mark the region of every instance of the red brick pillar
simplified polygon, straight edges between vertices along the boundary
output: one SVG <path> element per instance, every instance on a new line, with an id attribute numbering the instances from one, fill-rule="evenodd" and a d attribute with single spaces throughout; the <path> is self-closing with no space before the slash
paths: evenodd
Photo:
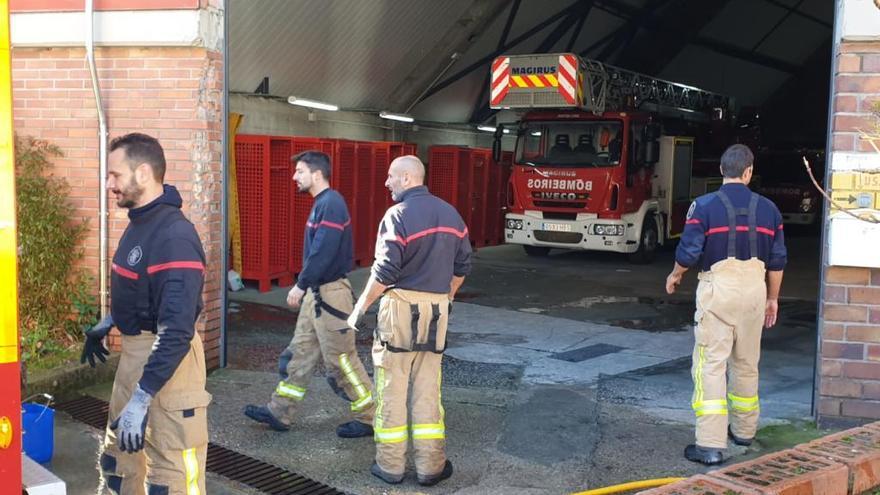
<path id="1" fill-rule="evenodd" d="M 851 424 L 880 419 L 880 267 L 880 247 L 868 241 L 870 234 L 863 232 L 849 238 L 834 233 L 833 224 L 841 214 L 833 209 L 828 212 L 832 218 L 826 232 L 826 252 L 823 256 L 823 294 L 819 322 L 820 338 L 818 380 L 817 414 L 820 424 Z M 880 208 L 880 174 L 865 173 L 880 164 L 880 155 L 860 135 L 860 131 L 870 131 L 879 123 L 870 113 L 871 104 L 880 99 L 880 10 L 870 2 L 847 0 L 841 4 L 838 32 L 841 39 L 834 60 L 832 147 L 829 156 L 832 197 L 841 200 L 844 206 Z M 848 243 L 856 248 L 846 256 L 834 257 Z"/>
<path id="2" fill-rule="evenodd" d="M 155 2 L 130 0 L 132 12 L 105 11 L 94 14 L 96 28 L 103 23 L 130 23 L 130 29 L 113 30 L 117 39 L 96 39 L 95 55 L 100 86 L 111 138 L 130 132 L 143 132 L 158 138 L 165 150 L 167 161 L 166 182 L 177 187 L 183 198 L 185 215 L 195 224 L 208 257 L 203 310 L 196 327 L 204 339 L 209 368 L 219 364 L 221 266 L 222 178 L 221 162 L 223 117 L 222 1 L 188 0 L 160 2 L 166 10 L 154 9 Z M 26 13 L 12 14 L 14 127 L 17 134 L 45 139 L 59 146 L 65 156 L 55 161 L 55 173 L 68 179 L 78 216 L 88 220 L 90 231 L 85 243 L 87 268 L 98 274 L 99 179 L 97 114 L 90 76 L 81 39 L 83 25 L 74 12 Z M 127 223 L 126 212 L 109 200 L 110 257 Z M 27 10 L 50 2 L 18 1 L 18 8 Z M 176 26 L 166 34 L 155 28 L 161 23 Z M 74 24 L 78 41 L 66 32 L 64 25 Z M 36 22 L 42 26 L 38 33 L 28 28 Z M 204 33 L 219 32 L 219 37 L 212 38 Z"/>

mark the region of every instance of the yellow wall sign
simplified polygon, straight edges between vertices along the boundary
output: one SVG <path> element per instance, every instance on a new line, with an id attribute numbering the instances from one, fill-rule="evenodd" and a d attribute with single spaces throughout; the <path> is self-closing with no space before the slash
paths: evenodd
<path id="1" fill-rule="evenodd" d="M 856 172 L 837 172 L 832 175 L 831 183 L 832 191 L 831 198 L 845 209 L 880 209 L 880 173 Z"/>

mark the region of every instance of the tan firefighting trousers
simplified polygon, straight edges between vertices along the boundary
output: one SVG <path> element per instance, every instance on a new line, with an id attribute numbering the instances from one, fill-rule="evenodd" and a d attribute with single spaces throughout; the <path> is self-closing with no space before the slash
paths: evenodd
<path id="1" fill-rule="evenodd" d="M 124 495 L 180 494 L 193 495 L 205 493 L 205 466 L 208 440 L 207 411 L 212 396 L 205 390 L 206 372 L 204 352 L 200 337 L 196 334 L 191 341 L 190 348 L 175 372 L 153 399 L 149 408 L 144 449 L 136 453 L 128 453 L 118 450 L 116 433 L 108 427 L 122 412 L 141 376 L 157 337 L 149 331 L 136 336 L 122 335 L 122 352 L 116 373 L 109 406 L 108 422 L 100 461 L 103 485 L 107 492 Z"/>
<path id="2" fill-rule="evenodd" d="M 696 416 L 696 444 L 701 447 L 724 449 L 727 445 L 728 413 L 733 434 L 740 438 L 751 439 L 755 435 L 759 418 L 758 373 L 760 346 L 766 301 L 765 266 L 757 257 L 746 261 L 729 258 L 714 264 L 708 272 L 700 273 L 696 297 L 695 332 L 692 372 L 694 387 L 692 406 Z"/>
<path id="3" fill-rule="evenodd" d="M 282 379 L 277 386 L 267 407 L 277 419 L 288 425 L 293 422 L 298 406 L 304 398 L 315 368 L 322 356 L 332 383 L 340 387 L 351 401 L 350 408 L 355 420 L 372 425 L 375 408 L 372 391 L 372 383 L 356 351 L 354 330 L 350 329 L 345 320 L 337 317 L 322 309 L 318 317 L 315 293 L 310 289 L 304 295 L 296 325 L 295 334 L 286 350 L 282 353 L 280 367 Z M 324 302 L 341 313 L 350 314 L 353 308 L 353 296 L 350 283 L 346 278 L 320 286 L 319 293 Z"/>
<path id="4" fill-rule="evenodd" d="M 377 401 L 374 437 L 377 445 L 376 462 L 383 471 L 393 475 L 402 474 L 405 470 L 408 433 L 408 388 L 412 380 L 411 427 L 417 473 L 421 476 L 433 476 L 442 472 L 446 461 L 444 412 L 441 402 L 441 370 L 442 352 L 445 348 L 450 302 L 447 295 L 396 289 L 387 292 L 381 300 L 373 348 Z"/>

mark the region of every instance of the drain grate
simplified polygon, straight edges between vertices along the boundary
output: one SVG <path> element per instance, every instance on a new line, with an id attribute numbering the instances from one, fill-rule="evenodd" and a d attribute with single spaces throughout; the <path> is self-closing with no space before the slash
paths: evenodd
<path id="1" fill-rule="evenodd" d="M 208 447 L 206 467 L 207 471 L 223 476 L 229 479 L 272 495 L 345 495 L 345 493 L 296 473 L 262 461 L 215 444 L 210 443 Z M 84 396 L 58 405 L 56 409 L 65 412 L 76 420 L 98 429 L 105 429 L 109 406 L 108 402 L 89 396 Z"/>

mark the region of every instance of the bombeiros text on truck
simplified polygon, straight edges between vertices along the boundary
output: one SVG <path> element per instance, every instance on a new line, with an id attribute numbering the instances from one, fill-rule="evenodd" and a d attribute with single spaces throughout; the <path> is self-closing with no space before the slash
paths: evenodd
<path id="1" fill-rule="evenodd" d="M 692 196 L 692 168 L 699 136 L 722 133 L 731 127 L 726 121 L 733 108 L 733 100 L 726 96 L 632 72 L 568 53 L 556 54 L 500 56 L 493 61 L 490 92 L 490 108 L 520 111 L 515 150 L 508 191 L 508 212 L 505 219 L 505 242 L 522 245 L 528 255 L 544 255 L 552 248 L 607 251 L 627 253 L 633 262 L 651 262 L 658 247 L 680 235 Z M 495 154 L 500 153 L 501 125 L 496 132 Z"/>

